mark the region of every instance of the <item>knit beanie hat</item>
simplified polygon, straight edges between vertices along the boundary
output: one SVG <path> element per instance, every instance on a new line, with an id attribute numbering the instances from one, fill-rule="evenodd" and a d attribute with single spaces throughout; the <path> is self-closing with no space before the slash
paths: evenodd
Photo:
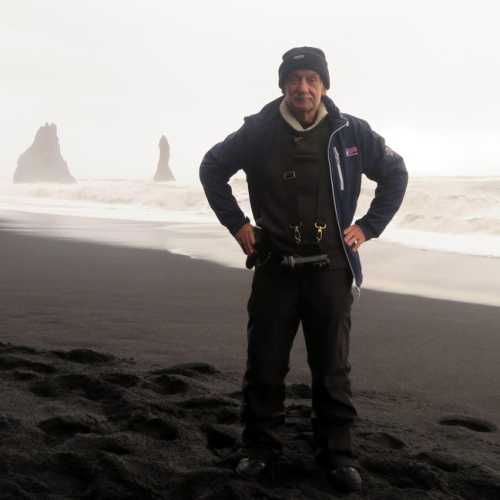
<path id="1" fill-rule="evenodd" d="M 283 88 L 286 78 L 290 72 L 301 69 L 305 69 L 312 70 L 318 73 L 326 89 L 329 89 L 330 85 L 330 80 L 327 63 L 324 52 L 321 49 L 312 47 L 296 47 L 298 48 L 293 48 L 284 53 L 282 57 L 282 62 L 279 68 L 279 87 Z"/>

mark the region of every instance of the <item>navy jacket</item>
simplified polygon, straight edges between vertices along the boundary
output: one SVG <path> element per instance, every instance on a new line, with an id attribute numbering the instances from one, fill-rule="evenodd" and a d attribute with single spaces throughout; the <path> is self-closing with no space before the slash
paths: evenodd
<path id="1" fill-rule="evenodd" d="M 375 194 L 367 213 L 355 222 L 362 230 L 367 240 L 379 236 L 401 205 L 408 181 L 408 175 L 403 158 L 385 145 L 384 139 L 370 128 L 366 121 L 350 115 L 341 113 L 331 99 L 325 96 L 323 101 L 328 111 L 326 119 L 330 120 L 331 132 L 327 150 L 334 207 L 341 232 L 352 224 L 360 191 L 362 173 L 377 183 Z M 210 205 L 223 225 L 234 235 L 249 219 L 243 214 L 234 197 L 228 182 L 231 176 L 241 169 L 246 173 L 253 216 L 259 222 L 259 184 L 264 177 L 262 173 L 270 159 L 271 145 L 277 120 L 282 120 L 279 109 L 281 97 L 266 105 L 259 113 L 246 117 L 241 128 L 213 147 L 205 154 L 200 167 L 200 179 Z M 343 243 L 357 288 L 362 284 L 362 271 L 358 252 L 354 252 Z"/>

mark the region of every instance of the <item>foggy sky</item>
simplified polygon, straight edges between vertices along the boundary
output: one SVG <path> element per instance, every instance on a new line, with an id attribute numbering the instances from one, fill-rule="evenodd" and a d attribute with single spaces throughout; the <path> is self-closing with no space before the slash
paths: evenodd
<path id="1" fill-rule="evenodd" d="M 0 177 L 12 177 L 18 156 L 31 144 L 37 128 L 46 122 L 57 123 L 62 152 L 76 178 L 153 178 L 158 154 L 157 143 L 163 133 L 171 143 L 171 166 L 178 180 L 195 181 L 203 152 L 241 125 L 243 116 L 259 111 L 264 104 L 280 95 L 277 73 L 282 53 L 293 46 L 310 45 L 321 47 L 327 55 L 333 84 L 329 94 L 342 110 L 366 119 L 404 157 L 412 175 L 500 175 L 499 95 L 500 82 L 500 36 L 497 28 L 499 9 L 493 1 L 422 1 L 411 4 L 394 1 L 241 1 L 129 1 L 0 0 Z"/>

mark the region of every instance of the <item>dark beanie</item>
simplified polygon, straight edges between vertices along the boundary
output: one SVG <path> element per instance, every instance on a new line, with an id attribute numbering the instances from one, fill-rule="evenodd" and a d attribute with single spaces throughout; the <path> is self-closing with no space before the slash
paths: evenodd
<path id="1" fill-rule="evenodd" d="M 279 68 L 279 85 L 282 89 L 287 76 L 290 72 L 297 70 L 302 69 L 312 70 L 318 73 L 326 89 L 329 89 L 330 85 L 330 80 L 327 63 L 324 52 L 320 49 L 312 47 L 296 47 L 298 48 L 293 48 L 284 53 L 282 57 L 282 62 Z"/>

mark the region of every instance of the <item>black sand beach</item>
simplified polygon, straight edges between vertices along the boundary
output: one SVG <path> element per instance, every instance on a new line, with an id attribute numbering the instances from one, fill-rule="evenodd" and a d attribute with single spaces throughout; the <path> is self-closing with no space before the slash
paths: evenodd
<path id="1" fill-rule="evenodd" d="M 288 382 L 289 444 L 282 462 L 261 482 L 242 481 L 231 470 L 232 453 L 238 438 L 239 382 L 244 368 L 246 303 L 252 274 L 165 252 L 46 238 L 0 229 L 0 381 L 3 396 L 0 405 L 0 498 L 281 498 L 285 499 L 336 498 L 311 459 L 308 388 L 309 380 L 302 338 L 298 335 Z M 354 307 L 352 339 L 353 384 L 360 415 L 356 439 L 366 486 L 362 498 L 500 498 L 500 440 L 498 430 L 500 407 L 499 308 L 369 291 L 365 290 Z M 170 368 L 183 363 L 196 363 L 179 368 Z"/>

